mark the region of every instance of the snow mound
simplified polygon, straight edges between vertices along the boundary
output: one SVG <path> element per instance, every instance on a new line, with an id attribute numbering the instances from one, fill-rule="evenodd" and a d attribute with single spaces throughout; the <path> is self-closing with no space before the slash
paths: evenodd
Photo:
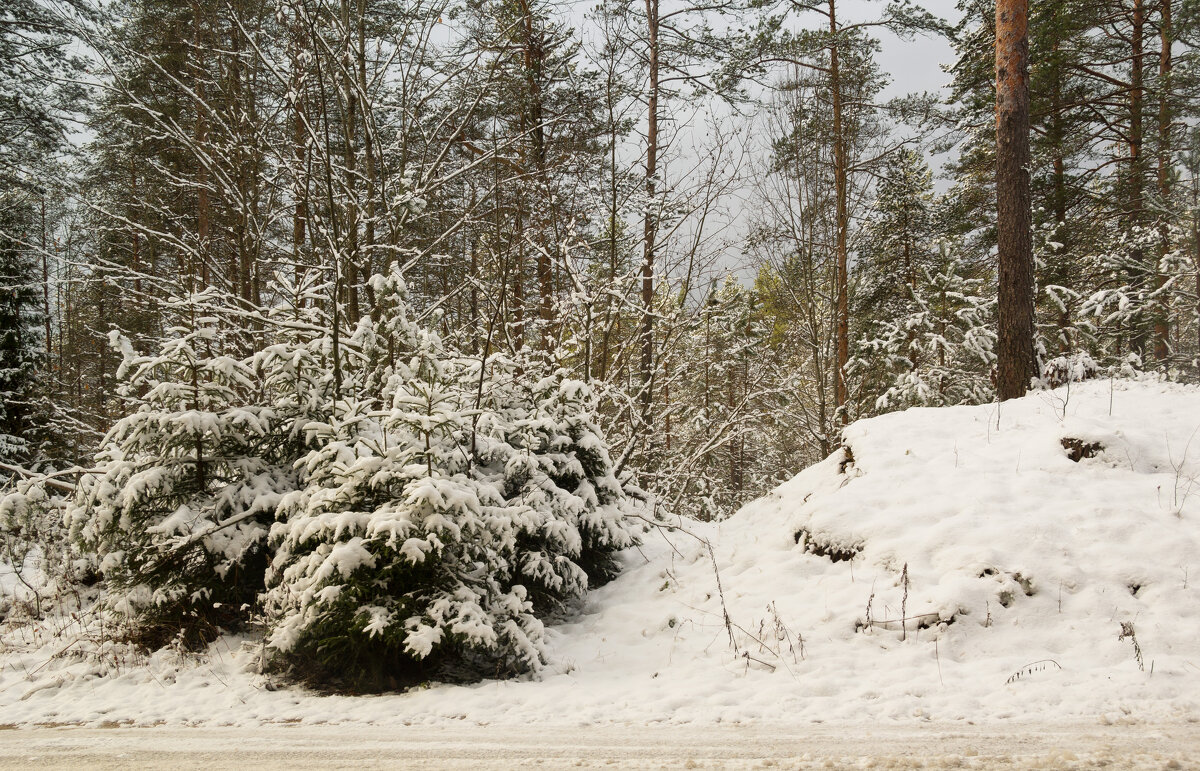
<path id="1" fill-rule="evenodd" d="M 669 680 L 638 695 L 676 719 L 974 719 L 1021 718 L 1196 719 L 1200 676 L 1200 389 L 1165 383 L 1092 381 L 998 405 L 909 410 L 858 422 L 844 431 L 845 447 L 716 526 L 685 524 L 648 561 L 636 555 L 625 577 L 599 595 L 590 637 L 565 628 L 562 642 L 578 662 L 619 659 L 627 670 Z M 612 639 L 627 626 L 643 635 L 623 648 Z"/>
<path id="2" fill-rule="evenodd" d="M 1093 381 L 997 405 L 911 410 L 855 423 L 845 431 L 845 448 L 720 523 L 646 524 L 642 546 L 623 553 L 624 573 L 589 596 L 582 613 L 546 630 L 552 664 L 536 678 L 462 686 L 443 685 L 375 698 L 323 697 L 269 683 L 254 672 L 258 646 L 228 641 L 203 663 L 187 664 L 161 654 L 117 678 L 88 676 L 86 662 L 42 666 L 41 654 L 10 652 L 0 676 L 0 713 L 5 723 L 166 723 L 357 722 L 388 725 L 466 720 L 482 723 L 738 722 L 1087 721 L 1158 724 L 1200 717 L 1200 389 L 1165 383 Z"/>
<path id="3" fill-rule="evenodd" d="M 1068 651 L 1075 641 L 1095 651 L 1085 662 L 1105 669 L 1129 658 L 1133 634 L 1166 673 L 1186 665 L 1175 653 L 1197 653 L 1186 643 L 1200 630 L 1195 579 L 1200 562 L 1200 391 L 1176 386 L 1105 383 L 1034 395 L 1009 404 L 896 413 L 857 423 L 844 431 L 845 450 L 740 513 L 740 518 L 761 523 L 786 521 L 808 552 L 850 551 L 874 572 L 878 593 L 872 615 L 857 622 L 868 627 L 901 630 L 899 608 L 904 604 L 910 628 L 961 622 L 970 627 L 1022 627 L 1032 649 L 1048 655 Z M 1122 623 L 1132 625 L 1125 646 L 1100 644 L 1119 635 Z"/>

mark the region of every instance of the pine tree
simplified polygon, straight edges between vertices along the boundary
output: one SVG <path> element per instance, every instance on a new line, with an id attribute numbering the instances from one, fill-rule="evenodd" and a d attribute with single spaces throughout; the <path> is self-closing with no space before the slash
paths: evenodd
<path id="1" fill-rule="evenodd" d="M 1035 348 L 1034 307 L 1035 283 L 1031 236 L 1031 209 L 1029 171 L 1029 113 L 1028 0 L 998 0 L 996 10 L 997 135 L 997 234 L 999 268 L 997 374 L 997 394 L 1001 400 L 1020 397 L 1028 390 L 1032 379 L 1038 375 Z"/>
<path id="2" fill-rule="evenodd" d="M 1178 116 L 1188 108 L 1179 83 L 1191 54 L 1172 2 L 1081 3 L 1076 0 L 1051 0 L 1029 6 L 1029 56 L 1035 64 L 1029 74 L 1030 155 L 1032 231 L 1055 245 L 1036 256 L 1035 277 L 1040 288 L 1035 311 L 1047 356 L 1065 356 L 1096 343 L 1095 356 L 1137 354 L 1146 366 L 1171 366 L 1171 291 L 1155 292 L 1171 275 L 1159 271 L 1159 263 L 1175 248 L 1166 232 L 1177 219 L 1180 204 L 1172 193 Z M 995 182 L 993 70 L 996 2 L 969 0 L 960 4 L 964 18 L 957 31 L 954 93 L 960 125 L 966 126 L 957 164 L 956 236 L 970 235 L 964 245 L 983 257 L 997 241 L 991 191 Z M 1122 294 L 1157 297 L 1145 313 L 1123 319 L 1130 326 L 1100 342 L 1087 339 L 1082 316 L 1086 297 L 1123 286 L 1130 290 Z M 1115 276 L 1103 265 L 1124 249 L 1125 276 Z M 1151 228 L 1159 231 L 1157 242 L 1138 235 Z"/>
<path id="3" fill-rule="evenodd" d="M 919 151 L 904 147 L 889 158 L 876 189 L 872 215 L 866 227 L 860 254 L 859 274 L 856 290 L 855 317 L 860 324 L 868 324 L 874 319 L 896 313 L 911 297 L 927 268 L 937 262 L 938 254 L 935 242 L 938 213 L 933 191 L 932 173 Z"/>
<path id="4" fill-rule="evenodd" d="M 40 163 L 62 146 L 66 138 L 66 122 L 84 94 L 77 80 L 85 65 L 83 58 L 72 52 L 73 30 L 96 19 L 97 11 L 86 0 L 64 0 L 53 4 L 29 0 L 9 0 L 5 5 L 0 30 L 0 182 L 6 190 L 18 185 L 27 186 Z"/>
<path id="5" fill-rule="evenodd" d="M 825 129 L 830 147 L 834 227 L 832 236 L 835 261 L 835 347 L 834 400 L 840 423 L 845 424 L 850 417 L 850 387 L 846 380 L 850 341 L 851 269 L 851 204 L 856 177 L 874 164 L 863 161 L 863 145 L 885 110 L 877 99 L 886 81 L 874 59 L 880 43 L 870 36 L 879 27 L 901 38 L 910 38 L 915 34 L 941 30 L 942 23 L 922 9 L 907 3 L 889 4 L 878 18 L 866 23 L 850 21 L 845 7 L 834 0 L 790 0 L 786 2 L 761 4 L 768 10 L 758 38 L 767 60 L 786 63 L 809 78 L 815 74 L 820 83 L 821 98 L 829 105 Z M 789 18 L 810 16 L 819 19 L 820 27 L 795 33 L 788 31 Z"/>

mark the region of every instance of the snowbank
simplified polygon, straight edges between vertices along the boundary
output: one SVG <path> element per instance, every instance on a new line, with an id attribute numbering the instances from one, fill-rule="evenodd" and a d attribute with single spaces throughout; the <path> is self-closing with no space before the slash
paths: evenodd
<path id="1" fill-rule="evenodd" d="M 269 722 L 411 724 L 463 719 L 480 723 L 733 722 L 1083 720 L 1162 723 L 1200 718 L 1200 389 L 1169 384 L 1102 381 L 1036 394 L 1002 405 L 906 411 L 856 423 L 846 430 L 847 447 L 720 523 L 647 528 L 642 547 L 624 553 L 624 575 L 590 595 L 584 613 L 547 631 L 553 662 L 539 679 L 437 687 L 378 698 L 325 697 L 277 686 L 254 673 L 258 646 L 248 641 L 222 639 L 201 662 L 164 652 L 136 665 L 105 664 L 94 656 L 46 660 L 72 639 L 9 630 L 0 673 L 0 723 L 195 723 L 212 725 Z"/>

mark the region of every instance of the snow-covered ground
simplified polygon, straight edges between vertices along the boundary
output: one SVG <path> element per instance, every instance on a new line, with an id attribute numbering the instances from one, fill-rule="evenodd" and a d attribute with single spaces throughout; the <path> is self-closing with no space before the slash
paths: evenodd
<path id="1" fill-rule="evenodd" d="M 1098 730 L 1177 726 L 1196 748 L 1200 693 L 1200 389 L 1160 383 L 1097 381 L 997 405 L 910 411 L 859 422 L 845 432 L 850 455 L 840 451 L 721 523 L 682 522 L 671 528 L 647 526 L 642 546 L 626 553 L 622 577 L 591 593 L 582 614 L 549 630 L 550 665 L 535 679 L 422 689 L 376 697 L 321 696 L 274 682 L 256 672 L 260 649 L 252 640 L 223 638 L 202 659 L 163 651 L 135 664 L 120 649 L 72 655 L 76 625 L 7 631 L 0 673 L 0 723 L 16 726 L 343 724 L 370 726 L 562 726 L 563 730 L 687 723 L 693 733 L 711 725 L 900 727 L 1041 724 L 1096 726 Z M 1087 456 L 1073 462 L 1063 440 Z"/>

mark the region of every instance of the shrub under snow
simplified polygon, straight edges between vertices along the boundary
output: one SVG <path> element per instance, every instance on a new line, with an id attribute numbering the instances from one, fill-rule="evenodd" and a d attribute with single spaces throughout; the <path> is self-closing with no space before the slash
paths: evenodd
<path id="1" fill-rule="evenodd" d="M 535 670 L 543 660 L 541 616 L 614 575 L 613 552 L 632 543 L 621 521 L 622 492 L 590 412 L 590 392 L 584 384 L 555 375 L 522 392 L 512 366 L 497 358 L 481 362 L 450 355 L 436 336 L 408 329 L 409 360 L 397 362 L 383 389 L 381 410 L 362 400 L 340 401 L 331 419 L 307 425 L 313 449 L 301 463 L 308 483 L 285 498 L 270 540 L 276 549 L 267 598 L 277 665 L 301 664 L 293 669 L 310 679 L 366 688 L 391 687 L 432 677 L 464 677 Z"/>
<path id="2" fill-rule="evenodd" d="M 130 410 L 105 437 L 93 473 L 84 474 L 67 512 L 73 542 L 94 560 L 108 587 L 108 606 L 129 620 L 131 637 L 153 646 L 181 637 L 193 645 L 255 618 L 266 619 L 274 666 L 315 681 L 361 688 L 391 687 L 432 678 L 520 672 L 537 668 L 543 659 L 541 619 L 615 575 L 614 553 L 633 542 L 622 521 L 625 497 L 594 418 L 591 389 L 559 372 L 539 380 L 535 363 L 460 356 L 413 320 L 402 281 L 395 275 L 374 279 L 380 313 L 333 345 L 314 285 L 297 282 L 292 300 L 277 309 L 257 351 L 242 359 L 210 353 L 223 329 L 218 320 L 187 313 L 197 302 L 180 302 L 184 323 L 155 356 L 137 356 L 124 341 L 123 394 Z"/>

